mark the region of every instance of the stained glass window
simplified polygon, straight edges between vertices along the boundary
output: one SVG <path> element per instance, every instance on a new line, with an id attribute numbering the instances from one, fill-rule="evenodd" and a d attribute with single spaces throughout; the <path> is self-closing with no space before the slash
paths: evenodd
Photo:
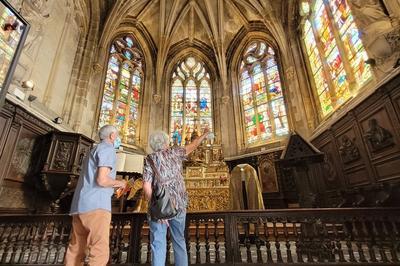
<path id="1" fill-rule="evenodd" d="M 142 91 L 144 59 L 141 50 L 133 36 L 128 35 L 115 39 L 111 46 L 106 75 L 103 95 L 100 112 L 99 123 L 99 128 L 107 124 L 113 124 L 119 129 L 120 135 L 123 143 L 130 144 L 134 144 L 137 130 L 137 124 Z"/>
<path id="2" fill-rule="evenodd" d="M 308 1 L 304 0 L 301 4 L 301 14 L 308 17 L 303 26 L 303 37 L 305 45 L 305 49 L 308 56 L 310 68 L 313 77 L 317 95 L 323 116 L 327 115 L 344 103 L 354 95 L 369 81 L 372 76 L 371 70 L 369 65 L 365 63 L 367 55 L 360 39 L 358 30 L 355 23 L 347 0 L 320 0 Z"/>
<path id="3" fill-rule="evenodd" d="M 201 133 L 206 126 L 212 131 L 213 127 L 212 106 L 212 97 L 210 76 L 205 67 L 204 63 L 194 57 L 189 56 L 177 64 L 173 73 L 171 82 L 170 119 L 170 133 L 173 143 L 177 145 L 184 145 L 190 142 L 192 138 Z"/>
<path id="4" fill-rule="evenodd" d="M 278 67 L 274 50 L 265 42 L 260 41 L 253 41 L 245 50 L 242 60 L 240 70 L 240 96 L 244 117 L 244 125 L 247 143 L 251 145 L 260 144 L 285 136 L 289 133 L 288 120 L 282 90 L 282 86 Z"/>

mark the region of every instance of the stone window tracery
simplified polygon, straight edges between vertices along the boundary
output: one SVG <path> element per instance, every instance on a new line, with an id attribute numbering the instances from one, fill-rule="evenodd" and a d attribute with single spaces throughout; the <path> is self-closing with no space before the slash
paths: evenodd
<path id="1" fill-rule="evenodd" d="M 248 145 L 264 144 L 283 137 L 289 133 L 289 129 L 286 108 L 282 88 L 281 78 L 276 59 L 275 51 L 264 41 L 257 40 L 252 42 L 245 48 L 240 65 L 240 98 L 244 122 L 245 140 Z"/>
<path id="2" fill-rule="evenodd" d="M 108 61 L 103 94 L 100 110 L 99 122 L 98 123 L 99 128 L 107 124 L 114 124 L 118 129 L 123 143 L 130 144 L 135 144 L 135 139 L 137 134 L 139 113 L 143 86 L 144 74 L 144 59 L 143 54 L 134 37 L 129 34 L 116 38 L 113 42 L 110 48 L 109 60 Z"/>
<path id="3" fill-rule="evenodd" d="M 203 62 L 193 56 L 189 56 L 178 62 L 172 74 L 171 83 L 170 112 L 170 135 L 175 145 L 184 145 L 189 143 L 196 135 L 201 133 L 204 128 L 208 127 L 212 132 L 213 128 L 213 120 L 212 95 L 210 75 Z"/>
<path id="4" fill-rule="evenodd" d="M 313 78 L 313 82 L 315 89 L 315 94 L 320 106 L 322 117 L 331 113 L 356 94 L 372 77 L 371 67 L 365 62 L 368 58 L 360 38 L 360 33 L 356 25 L 350 8 L 347 0 L 303 0 L 301 3 L 301 14 L 305 19 L 302 28 L 303 39 L 306 53 L 309 60 L 309 68 Z"/>

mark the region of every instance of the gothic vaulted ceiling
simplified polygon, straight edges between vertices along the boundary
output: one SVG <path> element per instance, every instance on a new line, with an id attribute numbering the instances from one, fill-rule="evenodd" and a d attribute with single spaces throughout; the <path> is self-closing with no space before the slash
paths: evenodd
<path id="1" fill-rule="evenodd" d="M 212 49 L 219 72 L 223 80 L 227 70 L 226 63 L 226 51 L 240 29 L 249 27 L 252 21 L 258 21 L 263 23 L 273 36 L 279 45 L 286 42 L 278 39 L 284 34 L 282 26 L 282 4 L 288 0 L 117 0 L 109 14 L 104 29 L 102 38 L 103 42 L 109 41 L 113 33 L 118 31 L 120 26 L 134 23 L 142 25 L 150 36 L 157 53 L 156 64 L 156 71 L 160 71 L 165 65 L 170 48 L 176 44 L 183 41 L 188 43 L 199 42 Z"/>

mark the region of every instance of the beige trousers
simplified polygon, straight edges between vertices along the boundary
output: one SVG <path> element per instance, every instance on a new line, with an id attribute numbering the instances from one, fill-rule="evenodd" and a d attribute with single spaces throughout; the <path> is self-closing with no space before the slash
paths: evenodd
<path id="1" fill-rule="evenodd" d="M 103 266 L 107 265 L 109 258 L 109 238 L 111 217 L 111 213 L 105 210 L 100 210 L 100 209 L 81 214 L 73 215 L 71 239 L 65 257 L 65 266 L 76 266 L 83 265 L 86 253 L 86 251 L 89 251 L 89 266 Z"/>

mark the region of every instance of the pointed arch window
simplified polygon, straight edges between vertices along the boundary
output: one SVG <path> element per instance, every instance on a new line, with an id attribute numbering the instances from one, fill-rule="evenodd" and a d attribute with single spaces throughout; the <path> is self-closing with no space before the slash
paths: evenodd
<path id="1" fill-rule="evenodd" d="M 210 76 L 203 62 L 192 56 L 188 57 L 178 62 L 173 72 L 171 80 L 170 115 L 170 135 L 173 142 L 177 145 L 185 145 L 197 134 L 198 134 L 206 127 L 213 131 L 213 122 L 212 93 Z"/>
<path id="2" fill-rule="evenodd" d="M 369 65 L 365 63 L 367 56 L 359 35 L 360 35 L 347 0 L 304 0 L 301 4 L 301 14 L 306 17 L 303 27 L 303 38 L 306 52 L 308 56 L 310 69 L 314 82 L 316 94 L 321 110 L 322 116 L 325 116 L 335 110 L 353 96 L 369 81 L 372 76 L 371 69 Z"/>
<path id="3" fill-rule="evenodd" d="M 264 41 L 257 40 L 250 43 L 244 51 L 240 67 L 240 97 L 244 118 L 244 127 L 246 134 L 246 142 L 250 145 L 261 144 L 281 138 L 289 133 L 287 114 L 283 95 L 280 75 L 274 50 Z"/>
<path id="4" fill-rule="evenodd" d="M 135 144 L 135 140 L 138 128 L 138 118 L 142 93 L 144 76 L 144 58 L 141 50 L 133 36 L 129 35 L 125 35 L 114 40 L 111 46 L 106 75 L 98 125 L 100 127 L 107 124 L 113 124 L 119 129 L 120 135 L 123 143 L 130 144 Z"/>

